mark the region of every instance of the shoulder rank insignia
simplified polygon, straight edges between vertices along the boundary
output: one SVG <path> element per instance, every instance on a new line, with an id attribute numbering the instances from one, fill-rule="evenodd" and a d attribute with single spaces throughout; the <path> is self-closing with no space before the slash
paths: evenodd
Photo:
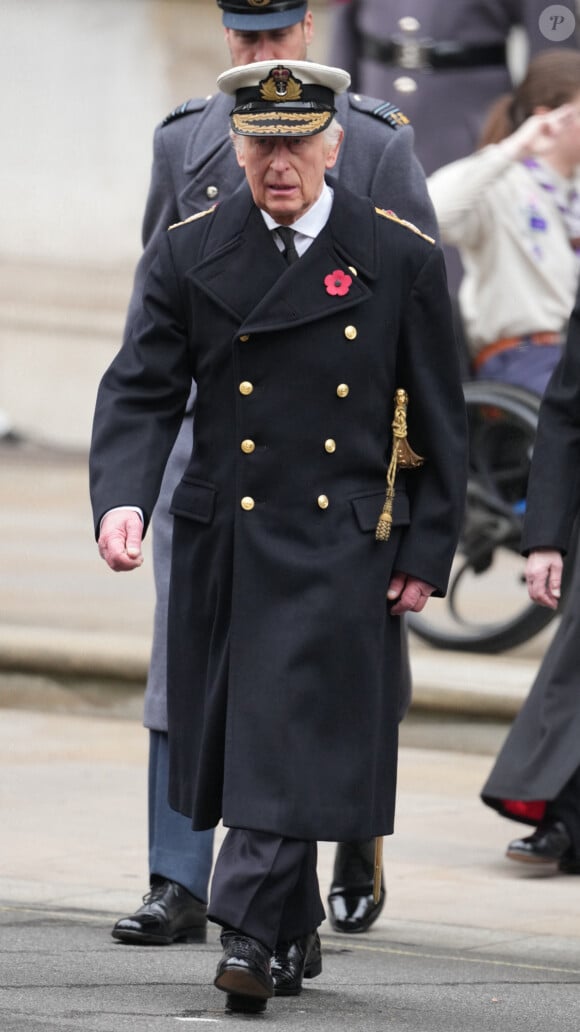
<path id="1" fill-rule="evenodd" d="M 436 241 L 434 238 L 424 233 L 410 221 L 403 219 L 398 216 L 391 210 L 375 207 L 376 213 L 385 218 L 395 222 L 405 227 L 429 242 L 434 245 Z"/>
<path id="2" fill-rule="evenodd" d="M 162 128 L 175 120 L 195 110 L 195 107 L 190 107 L 192 100 L 188 99 L 178 106 L 165 116 L 161 123 Z"/>
<path id="3" fill-rule="evenodd" d="M 205 210 L 198 212 L 179 222 L 173 224 L 168 227 L 169 231 L 179 227 L 200 219 L 211 213 L 216 209 L 217 203 L 211 207 Z"/>
<path id="4" fill-rule="evenodd" d="M 350 105 L 356 109 L 380 120 L 387 124 L 391 128 L 395 130 L 410 124 L 409 118 L 394 104 L 390 102 L 379 102 L 376 100 L 357 93 L 348 93 Z"/>
<path id="5" fill-rule="evenodd" d="M 379 118 L 388 123 L 392 128 L 397 129 L 403 126 L 411 124 L 409 118 L 395 105 L 389 102 L 383 102 L 372 109 L 371 114 L 375 117 Z"/>

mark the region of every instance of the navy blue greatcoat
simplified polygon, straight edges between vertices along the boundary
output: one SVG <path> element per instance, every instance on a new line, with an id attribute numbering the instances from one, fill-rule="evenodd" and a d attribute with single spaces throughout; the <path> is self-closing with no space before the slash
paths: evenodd
<path id="1" fill-rule="evenodd" d="M 135 284 L 128 312 L 126 334 L 130 333 L 133 322 L 140 309 L 145 278 L 157 249 L 158 238 L 169 226 L 230 196 L 242 184 L 243 176 L 228 135 L 231 98 L 220 93 L 209 98 L 189 101 L 155 131 L 152 176 L 143 224 L 144 251 L 136 271 Z M 346 94 L 336 97 L 337 116 L 346 133 L 334 172 L 341 182 L 355 193 L 371 196 L 376 203 L 415 223 L 425 232 L 436 236 L 436 224 L 423 173 L 413 153 L 413 129 L 388 120 L 386 105 L 368 98 Z M 145 700 L 144 722 L 148 728 L 167 731 L 166 676 L 167 614 L 172 525 L 168 507 L 174 489 L 181 477 L 190 451 L 192 404 L 169 461 L 154 519 L 154 559 L 156 590 L 154 637 Z M 406 708 L 410 692 L 408 675 L 402 688 L 402 711 Z"/>
<path id="2" fill-rule="evenodd" d="M 335 200 L 329 222 L 300 261 L 287 267 L 245 185 L 212 213 L 179 226 L 165 236 L 145 288 L 143 311 L 125 345 L 105 375 L 99 391 L 91 456 L 92 497 L 96 523 L 112 505 L 141 505 L 148 523 L 193 377 L 198 384 L 195 445 L 170 507 L 175 518 L 170 592 L 168 690 L 171 806 L 191 816 L 196 829 L 224 824 L 307 839 L 354 840 L 392 832 L 397 758 L 398 687 L 401 647 L 399 620 L 390 616 L 384 595 L 394 566 L 444 591 L 461 521 L 466 461 L 464 409 L 441 252 L 418 234 L 377 214 L 372 204 L 335 184 Z M 426 465 L 400 478 L 390 542 L 375 542 L 374 529 L 383 504 L 395 388 L 409 392 L 409 440 Z M 327 292 L 325 278 L 335 270 L 351 268 L 352 284 L 343 296 Z"/>

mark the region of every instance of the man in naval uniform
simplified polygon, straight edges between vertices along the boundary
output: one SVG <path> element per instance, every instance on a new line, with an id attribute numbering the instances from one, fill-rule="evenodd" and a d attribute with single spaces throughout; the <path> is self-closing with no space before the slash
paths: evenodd
<path id="1" fill-rule="evenodd" d="M 171 455 L 153 521 L 154 533 L 153 556 L 157 599 L 152 653 L 145 699 L 144 722 L 150 733 L 149 785 L 149 850 L 150 890 L 137 912 L 118 921 L 113 930 L 114 937 L 126 943 L 163 945 L 188 937 L 204 938 L 206 925 L 205 906 L 212 861 L 213 831 L 193 832 L 189 821 L 169 808 L 167 800 L 167 761 L 166 647 L 169 570 L 173 520 L 169 512 L 170 499 L 187 463 L 190 450 L 194 400 L 193 392 L 182 431 Z M 160 237 L 169 225 L 228 197 L 244 178 L 228 138 L 230 99 L 219 91 L 212 97 L 187 102 L 174 111 L 155 132 L 152 176 L 143 225 L 144 252 L 138 266 L 124 334 L 128 336 L 141 309 L 143 285 Z M 413 132 L 395 106 L 348 93 L 337 97 L 339 118 L 347 134 L 334 171 L 347 187 L 369 196 L 435 235 L 435 220 L 422 171 L 413 154 Z M 223 12 L 226 40 L 234 66 L 265 58 L 304 59 L 313 34 L 313 17 L 304 0 L 271 0 L 258 7 L 253 0 L 217 0 Z M 385 898 L 384 887 L 376 904 L 372 897 L 373 842 L 345 843 L 337 847 L 334 877 L 329 900 L 329 917 L 337 931 L 363 932 L 378 917 Z M 401 710 L 405 709 L 410 693 L 410 675 L 402 684 Z"/>
<path id="2" fill-rule="evenodd" d="M 306 62 L 263 62 L 225 72 L 217 82 L 234 99 L 231 121 L 237 143 L 235 154 L 247 180 L 228 200 L 179 224 L 163 236 L 144 286 L 142 310 L 99 387 L 91 451 L 91 493 L 100 553 L 113 570 L 130 570 L 141 565 L 141 538 L 149 523 L 193 379 L 197 385 L 195 440 L 170 506 L 174 521 L 168 626 L 169 800 L 200 831 L 222 820 L 228 831 L 215 865 L 208 914 L 220 926 L 223 949 L 214 984 L 228 994 L 228 1010 L 263 1010 L 274 989 L 270 956 L 291 942 L 298 952 L 297 993 L 324 914 L 316 876 L 316 842 L 365 840 L 393 832 L 401 667 L 400 614 L 423 609 L 430 594 L 445 592 L 462 516 L 466 466 L 465 415 L 442 252 L 414 226 L 323 176 L 336 165 L 343 132 L 334 120 L 334 96 L 348 85 L 347 73 Z"/>

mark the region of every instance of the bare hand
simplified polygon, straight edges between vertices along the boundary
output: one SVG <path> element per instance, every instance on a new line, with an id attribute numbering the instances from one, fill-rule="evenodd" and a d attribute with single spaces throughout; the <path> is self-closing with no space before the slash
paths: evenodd
<path id="1" fill-rule="evenodd" d="M 555 109 L 539 114 L 532 115 L 513 133 L 498 145 L 514 160 L 520 160 L 529 157 L 538 157 L 548 155 L 564 132 L 568 131 L 577 115 L 574 105 L 567 103 Z"/>
<path id="2" fill-rule="evenodd" d="M 531 552 L 527 560 L 525 573 L 529 596 L 533 601 L 553 609 L 557 608 L 561 595 L 561 584 L 563 564 L 562 554 L 558 551 L 551 549 L 538 549 Z"/>
<path id="3" fill-rule="evenodd" d="M 387 592 L 387 599 L 395 604 L 390 608 L 391 615 L 401 615 L 407 611 L 421 612 L 435 588 L 428 583 L 398 571 L 394 571 Z"/>
<path id="4" fill-rule="evenodd" d="M 98 543 L 99 553 L 113 571 L 129 571 L 142 565 L 143 559 L 141 551 L 141 545 L 143 533 L 143 523 L 138 513 L 131 510 L 122 509 L 111 511 L 103 518 Z"/>

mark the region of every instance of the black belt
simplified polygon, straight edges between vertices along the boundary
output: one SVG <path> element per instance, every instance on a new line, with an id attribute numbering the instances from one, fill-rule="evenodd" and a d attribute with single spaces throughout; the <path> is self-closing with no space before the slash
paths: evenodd
<path id="1" fill-rule="evenodd" d="M 506 65 L 506 44 L 494 44 L 472 45 L 450 42 L 437 42 L 427 39 L 413 41 L 401 39 L 382 41 L 364 33 L 358 33 L 358 53 L 360 57 L 409 70 L 428 68 L 435 70 L 460 69 L 483 66 Z"/>

